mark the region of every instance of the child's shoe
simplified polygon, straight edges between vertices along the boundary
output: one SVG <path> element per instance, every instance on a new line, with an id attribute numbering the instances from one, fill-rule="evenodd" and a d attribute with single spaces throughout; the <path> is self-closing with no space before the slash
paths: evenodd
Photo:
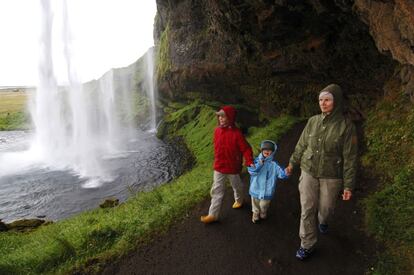
<path id="1" fill-rule="evenodd" d="M 265 212 L 260 212 L 260 219 L 266 219 L 267 217 L 267 213 Z"/>
<path id="2" fill-rule="evenodd" d="M 206 224 L 209 224 L 217 221 L 217 218 L 211 215 L 207 215 L 205 216 L 201 216 L 200 221 Z"/>
<path id="3" fill-rule="evenodd" d="M 257 223 L 258 222 L 260 218 L 259 217 L 259 213 L 257 213 L 253 212 L 252 217 L 252 221 L 253 223 Z"/>
<path id="4" fill-rule="evenodd" d="M 304 247 L 300 247 L 297 251 L 296 254 L 296 258 L 300 260 L 304 260 L 308 258 L 312 255 L 313 251 L 313 248 L 308 249 L 302 248 Z"/>
<path id="5" fill-rule="evenodd" d="M 244 205 L 242 203 L 235 201 L 233 205 L 232 206 L 233 209 L 238 209 L 242 207 Z"/>

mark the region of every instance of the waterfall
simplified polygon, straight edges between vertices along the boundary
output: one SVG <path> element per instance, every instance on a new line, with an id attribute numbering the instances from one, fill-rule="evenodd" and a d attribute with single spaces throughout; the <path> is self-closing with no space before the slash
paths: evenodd
<path id="1" fill-rule="evenodd" d="M 87 88 L 80 81 L 76 72 L 76 58 L 72 41 L 68 10 L 66 1 L 62 1 L 62 32 L 63 56 L 66 66 L 68 85 L 64 87 L 58 86 L 53 55 L 57 50 L 53 42 L 55 31 L 55 5 L 56 1 L 48 0 L 42 0 L 42 18 L 43 18 L 39 64 L 39 82 L 33 103 L 30 110 L 35 127 L 35 137 L 30 150 L 49 166 L 60 169 L 71 169 L 80 176 L 91 179 L 84 187 L 94 187 L 101 182 L 112 180 L 112 175 L 108 174 L 102 165 L 102 158 L 106 158 L 112 154 L 119 152 L 126 139 L 125 134 L 129 131 L 123 131 L 124 126 L 119 115 L 121 110 L 129 109 L 119 102 L 126 102 L 130 104 L 131 100 L 125 99 L 117 100 L 114 90 L 114 73 L 112 69 L 104 75 L 96 85 Z"/>
<path id="2" fill-rule="evenodd" d="M 154 49 L 152 46 L 147 52 L 145 56 L 146 77 L 145 78 L 147 95 L 149 100 L 150 121 L 149 125 L 150 127 L 150 131 L 155 132 L 156 130 L 157 125 L 156 116 L 156 107 L 155 103 L 156 99 L 156 83 L 154 80 Z"/>

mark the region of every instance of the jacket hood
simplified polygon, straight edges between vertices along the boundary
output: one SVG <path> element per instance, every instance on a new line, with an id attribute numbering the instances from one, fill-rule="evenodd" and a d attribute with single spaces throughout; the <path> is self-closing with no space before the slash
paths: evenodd
<path id="1" fill-rule="evenodd" d="M 278 148 L 276 143 L 273 141 L 269 140 L 265 140 L 261 142 L 261 146 L 260 147 L 262 148 L 264 143 L 272 143 L 274 145 L 274 149 L 271 154 L 267 158 L 266 156 L 266 160 L 273 160 L 274 156 L 276 153 Z M 264 158 L 263 154 L 261 151 L 260 156 Z"/>
<path id="2" fill-rule="evenodd" d="M 230 126 L 234 127 L 235 125 L 236 113 L 236 109 L 234 107 L 230 106 L 224 106 L 220 109 L 224 111 L 228 120 L 228 126 Z"/>
<path id="3" fill-rule="evenodd" d="M 319 94 L 326 91 L 332 94 L 334 99 L 334 108 L 331 114 L 332 118 L 333 116 L 342 115 L 343 113 L 343 108 L 344 110 L 343 103 L 343 95 L 342 90 L 340 86 L 336 84 L 331 84 L 321 90 Z"/>

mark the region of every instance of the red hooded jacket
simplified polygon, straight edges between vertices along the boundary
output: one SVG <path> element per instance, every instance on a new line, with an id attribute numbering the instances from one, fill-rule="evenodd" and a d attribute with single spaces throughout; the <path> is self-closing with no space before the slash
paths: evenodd
<path id="1" fill-rule="evenodd" d="M 228 125 L 224 127 L 216 127 L 214 134 L 214 170 L 224 174 L 237 174 L 241 172 L 242 166 L 242 158 L 244 157 L 246 166 L 250 166 L 253 162 L 252 149 L 244 137 L 240 129 L 235 126 L 236 111 L 234 107 L 229 106 L 225 106 L 221 108 L 225 113 L 228 119 Z"/>

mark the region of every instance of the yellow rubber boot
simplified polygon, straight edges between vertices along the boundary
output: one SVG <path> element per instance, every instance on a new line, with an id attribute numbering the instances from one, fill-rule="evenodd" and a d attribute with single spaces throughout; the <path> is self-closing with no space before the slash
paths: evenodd
<path id="1" fill-rule="evenodd" d="M 235 201 L 232 207 L 234 209 L 238 209 L 242 207 L 243 206 L 242 203 L 236 201 L 236 203 Z"/>
<path id="2" fill-rule="evenodd" d="M 217 221 L 217 218 L 211 215 L 207 215 L 205 216 L 201 216 L 200 221 L 206 224 L 209 224 Z"/>

